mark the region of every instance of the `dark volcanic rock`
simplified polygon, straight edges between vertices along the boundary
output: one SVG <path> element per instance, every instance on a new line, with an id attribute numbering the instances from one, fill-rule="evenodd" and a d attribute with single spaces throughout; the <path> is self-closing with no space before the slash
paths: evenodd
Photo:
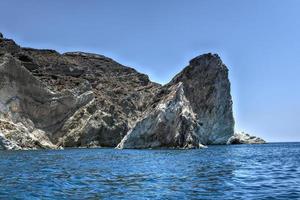
<path id="1" fill-rule="evenodd" d="M 214 54 L 204 54 L 191 60 L 189 65 L 183 71 L 173 78 L 169 85 L 175 84 L 179 82 L 183 83 L 185 93 L 186 97 L 197 116 L 197 121 L 200 126 L 198 133 L 201 139 L 201 144 L 225 144 L 228 139 L 234 133 L 234 120 L 232 110 L 232 100 L 230 92 L 230 83 L 228 77 L 228 69 L 222 62 L 218 55 Z"/>
<path id="2" fill-rule="evenodd" d="M 9 149 L 69 147 L 83 147 L 100 146 L 124 148 L 159 148 L 163 147 L 198 148 L 208 144 L 226 144 L 227 140 L 233 135 L 234 125 L 230 92 L 230 84 L 228 78 L 228 70 L 216 54 L 207 54 L 194 58 L 186 68 L 174 78 L 171 82 L 164 86 L 151 82 L 147 76 L 138 72 L 132 68 L 124 66 L 111 59 L 101 55 L 81 52 L 70 52 L 61 54 L 53 50 L 22 48 L 12 40 L 0 37 L 0 120 L 6 125 L 1 128 L 0 143 L 0 148 Z M 12 127 L 8 129 L 4 127 Z"/>
<path id="3" fill-rule="evenodd" d="M 53 143 L 64 146 L 89 146 L 89 144 L 97 144 L 101 146 L 107 146 L 114 147 L 117 145 L 146 108 L 161 86 L 150 81 L 148 76 L 139 73 L 132 68 L 126 67 L 105 56 L 87 53 L 77 52 L 73 52 L 61 54 L 53 50 L 44 50 L 28 48 L 22 48 L 16 44 L 13 40 L 7 39 L 0 39 L 0 54 L 2 60 L 10 60 L 5 62 L 5 71 L 1 71 L 1 76 L 9 79 L 7 83 L 0 85 L 0 97 L 2 108 L 7 108 L 7 96 L 12 97 L 17 96 L 23 106 L 29 111 L 24 113 L 22 110 L 23 117 L 32 122 L 34 128 L 44 131 L 48 134 Z M 8 87 L 8 82 L 16 82 L 18 90 L 16 92 Z M 81 99 L 81 95 L 87 94 L 95 96 L 87 100 Z M 55 102 L 50 99 L 57 95 Z M 19 98 L 24 94 L 26 98 Z M 40 93 L 41 89 L 45 94 Z M 39 101 L 39 105 L 34 104 Z M 35 81 L 27 81 L 31 79 Z"/>
<path id="4" fill-rule="evenodd" d="M 143 114 L 144 118 L 142 118 L 124 138 L 118 146 L 120 148 L 128 148 L 167 147 L 194 148 L 202 145 L 217 144 L 225 144 L 234 132 L 234 120 L 232 110 L 232 102 L 230 92 L 230 83 L 228 79 L 228 70 L 217 54 L 205 54 L 191 60 L 189 65 L 181 72 L 173 78 L 171 82 L 161 88 L 160 92 L 156 96 L 153 101 L 153 105 Z"/>

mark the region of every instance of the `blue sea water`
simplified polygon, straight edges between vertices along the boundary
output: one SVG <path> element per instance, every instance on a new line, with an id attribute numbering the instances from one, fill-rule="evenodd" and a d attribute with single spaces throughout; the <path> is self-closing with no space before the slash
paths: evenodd
<path id="1" fill-rule="evenodd" d="M 0 199 L 138 199 L 300 199 L 300 143 L 275 143 L 262 145 L 249 145 L 211 146 L 207 149 L 189 150 L 126 150 L 104 149 L 79 149 L 24 151 L 0 151 Z"/>

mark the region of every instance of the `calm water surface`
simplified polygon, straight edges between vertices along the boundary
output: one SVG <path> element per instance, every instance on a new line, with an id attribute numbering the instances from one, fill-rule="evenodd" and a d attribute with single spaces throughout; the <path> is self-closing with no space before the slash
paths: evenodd
<path id="1" fill-rule="evenodd" d="M 300 143 L 276 143 L 263 145 L 212 146 L 207 149 L 195 150 L 126 150 L 104 149 L 80 149 L 33 151 L 0 151 L 0 199 L 300 199 Z"/>

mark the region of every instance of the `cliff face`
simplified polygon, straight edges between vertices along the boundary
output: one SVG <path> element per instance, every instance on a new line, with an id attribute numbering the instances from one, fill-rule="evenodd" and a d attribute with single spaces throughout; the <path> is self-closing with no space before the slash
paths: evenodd
<path id="1" fill-rule="evenodd" d="M 178 84 L 172 85 L 169 89 L 168 94 L 164 96 L 155 107 L 152 108 L 145 112 L 144 118 L 137 122 L 135 126 L 131 129 L 118 146 L 118 148 L 148 148 L 167 147 L 190 148 L 194 148 L 201 147 L 200 139 L 197 134 L 198 124 L 196 120 L 196 116 L 190 104 L 186 98 L 184 92 L 183 85 L 180 81 Z"/>
<path id="2" fill-rule="evenodd" d="M 168 85 L 172 85 L 182 81 L 183 87 L 187 99 L 190 103 L 192 108 L 196 115 L 197 121 L 199 128 L 197 131 L 197 135 L 199 135 L 202 144 L 224 144 L 233 133 L 234 131 L 234 120 L 232 110 L 232 100 L 230 92 L 230 83 L 228 77 L 228 69 L 222 62 L 218 55 L 214 54 L 204 54 L 191 60 L 188 66 L 180 73 L 174 77 Z"/>
<path id="3" fill-rule="evenodd" d="M 164 86 L 151 82 L 147 76 L 138 72 L 132 68 L 124 66 L 105 56 L 80 52 L 73 52 L 61 54 L 52 50 L 40 50 L 20 47 L 11 39 L 0 38 L 0 148 L 9 149 L 37 148 L 79 147 L 99 146 L 125 148 L 149 148 L 164 147 L 197 148 L 210 144 L 225 144 L 234 133 L 234 121 L 232 113 L 232 102 L 230 94 L 230 84 L 228 78 L 228 70 L 217 55 L 207 54 L 194 58 L 186 68 Z"/>
<path id="4" fill-rule="evenodd" d="M 210 54 L 206 54 L 190 60 L 190 65 L 172 79 L 172 81 L 166 85 L 161 87 L 160 91 L 153 100 L 153 105 L 143 114 L 143 118 L 137 122 L 135 126 L 131 129 L 118 146 L 120 148 L 176 147 L 183 148 L 197 148 L 203 145 L 216 144 L 226 144 L 227 140 L 234 134 L 234 122 L 232 110 L 232 102 L 230 92 L 230 83 L 228 79 L 228 69 L 217 55 Z"/>

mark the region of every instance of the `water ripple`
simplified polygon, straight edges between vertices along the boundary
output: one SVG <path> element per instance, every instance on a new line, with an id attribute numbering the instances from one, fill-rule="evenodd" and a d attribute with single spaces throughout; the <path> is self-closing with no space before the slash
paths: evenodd
<path id="1" fill-rule="evenodd" d="M 300 143 L 276 143 L 278 144 L 256 145 L 219 146 L 212 146 L 207 149 L 195 150 L 132 150 L 98 149 L 78 149 L 39 151 L 0 151 L 0 199 L 180 199 L 300 199 Z"/>

